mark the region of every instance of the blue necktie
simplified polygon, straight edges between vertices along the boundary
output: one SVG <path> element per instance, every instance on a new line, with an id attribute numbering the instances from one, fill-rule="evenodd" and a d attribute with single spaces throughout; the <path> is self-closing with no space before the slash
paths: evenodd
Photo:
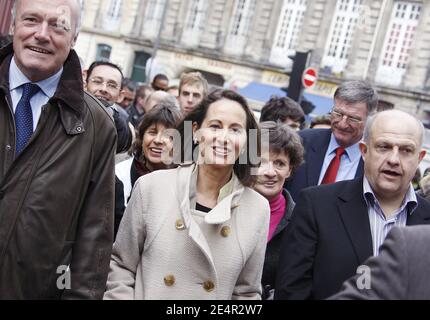
<path id="1" fill-rule="evenodd" d="M 35 84 L 29 83 L 23 84 L 23 90 L 21 98 L 19 102 L 15 111 L 16 137 L 16 156 L 18 156 L 25 147 L 30 139 L 33 133 L 33 120 L 32 111 L 30 103 L 31 98 L 40 90 L 39 86 Z"/>

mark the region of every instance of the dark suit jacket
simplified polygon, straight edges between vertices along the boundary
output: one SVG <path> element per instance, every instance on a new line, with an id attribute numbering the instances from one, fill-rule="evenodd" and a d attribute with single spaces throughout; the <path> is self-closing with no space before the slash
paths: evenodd
<path id="1" fill-rule="evenodd" d="M 337 292 L 345 280 L 356 274 L 357 268 L 369 257 L 373 255 L 371 230 L 369 220 L 367 206 L 363 196 L 363 177 L 354 180 L 344 181 L 333 184 L 309 188 L 301 193 L 295 207 L 291 221 L 283 237 L 276 284 L 275 299 L 324 299 Z M 407 225 L 430 224 L 430 203 L 418 196 L 418 206 L 412 215 L 407 216 Z"/>
<path id="2" fill-rule="evenodd" d="M 296 201 L 301 190 L 307 187 L 316 186 L 318 182 L 325 155 L 330 142 L 331 133 L 331 129 L 309 129 L 298 132 L 302 140 L 305 153 L 304 163 L 300 167 L 296 169 L 294 173 L 287 181 L 284 187 L 289 191 L 293 199 Z M 361 159 L 356 172 L 355 178 L 361 177 L 363 174 L 363 162 Z"/>
<path id="3" fill-rule="evenodd" d="M 400 228 L 396 227 L 390 232 L 381 248 L 379 256 L 370 258 L 363 264 L 370 268 L 370 289 L 359 289 L 356 285 L 359 275 L 354 277 L 344 283 L 342 291 L 330 299 L 359 299 L 422 300 L 430 300 L 430 278 L 428 275 L 430 268 L 430 252 L 428 248 L 430 241 L 430 226 L 414 226 Z"/>

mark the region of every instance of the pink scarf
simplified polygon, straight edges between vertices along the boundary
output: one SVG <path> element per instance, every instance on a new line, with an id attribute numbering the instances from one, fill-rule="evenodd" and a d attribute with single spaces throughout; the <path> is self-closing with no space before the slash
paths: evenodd
<path id="1" fill-rule="evenodd" d="M 281 191 L 277 197 L 269 201 L 270 207 L 270 214 L 271 212 L 270 221 L 270 226 L 269 230 L 268 241 L 270 241 L 285 212 L 286 204 L 286 200 Z"/>

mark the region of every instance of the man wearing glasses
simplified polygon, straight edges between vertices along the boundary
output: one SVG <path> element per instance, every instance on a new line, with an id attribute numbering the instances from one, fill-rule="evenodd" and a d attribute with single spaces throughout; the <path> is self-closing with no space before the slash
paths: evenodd
<path id="1" fill-rule="evenodd" d="M 367 117 L 377 109 L 378 96 L 374 88 L 364 81 L 349 81 L 340 85 L 334 95 L 334 105 L 331 114 L 331 129 L 314 129 L 304 130 L 299 133 L 302 138 L 305 149 L 305 162 L 286 183 L 286 187 L 296 201 L 301 190 L 307 187 L 346 180 L 350 180 L 363 175 L 363 165 L 358 144 L 362 137 L 365 124 Z"/>
<path id="2" fill-rule="evenodd" d="M 104 61 L 96 61 L 91 64 L 86 74 L 87 78 L 86 85 L 86 90 L 98 98 L 103 99 L 113 104 L 120 98 L 122 87 L 123 74 L 120 68 L 116 65 L 112 63 Z"/>
<path id="3" fill-rule="evenodd" d="M 302 191 L 292 214 L 292 218 L 282 240 L 275 293 L 275 299 L 325 299 L 339 291 L 344 281 L 356 274 L 360 275 L 360 279 L 356 283 L 357 290 L 367 291 L 365 295 L 379 294 L 385 289 L 380 286 L 380 279 L 373 281 L 379 271 L 372 270 L 365 259 L 382 254 L 386 260 L 386 254 L 381 246 L 390 230 L 397 226 L 430 224 L 430 203 L 415 193 L 411 182 L 426 152 L 423 148 L 425 137 L 425 129 L 421 121 L 406 112 L 395 110 L 386 110 L 372 115 L 365 125 L 363 137 L 359 144 L 364 163 L 364 176 L 351 180 L 313 187 Z M 387 272 L 398 267 L 395 261 L 389 261 Z M 407 285 L 400 290 L 408 291 Z M 399 283 L 410 279 L 402 278 Z M 404 251 L 409 248 L 396 248 Z"/>
<path id="4" fill-rule="evenodd" d="M 116 65 L 110 62 L 104 61 L 97 61 L 92 63 L 86 73 L 86 83 L 85 87 L 86 91 L 90 93 L 100 100 L 108 109 L 114 119 L 118 137 L 117 149 L 117 153 L 121 153 L 127 151 L 131 145 L 132 141 L 132 131 L 135 129 L 128 123 L 128 113 L 116 103 L 123 93 L 122 87 L 123 79 L 123 74 L 120 68 Z"/>

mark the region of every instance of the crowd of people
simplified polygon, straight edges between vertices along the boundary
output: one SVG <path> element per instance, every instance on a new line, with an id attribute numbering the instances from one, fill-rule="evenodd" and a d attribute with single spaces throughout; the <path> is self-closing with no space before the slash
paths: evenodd
<path id="1" fill-rule="evenodd" d="M 186 72 L 181 75 L 178 86 L 171 86 L 167 75 L 159 74 L 145 84 L 138 84 L 124 77 L 121 67 L 106 61 L 96 61 L 83 71 L 74 48 L 81 24 L 78 0 L 16 0 L 13 13 L 13 42 L 0 50 L 0 299 L 267 299 L 430 299 L 430 284 L 426 276 L 430 261 L 426 246 L 430 233 L 430 187 L 430 175 L 427 171 L 414 189 L 412 182 L 426 153 L 423 147 L 425 131 L 423 124 L 412 115 L 398 110 L 377 111 L 378 95 L 372 84 L 358 80 L 341 82 L 334 94 L 331 114 L 316 118 L 307 129 L 305 113 L 298 103 L 286 97 L 272 97 L 264 106 L 258 121 L 244 97 L 232 90 L 211 88 L 200 72 Z M 364 267 L 372 280 L 363 287 L 359 272 Z M 68 16 L 60 15 L 59 6 L 67 7 Z"/>

